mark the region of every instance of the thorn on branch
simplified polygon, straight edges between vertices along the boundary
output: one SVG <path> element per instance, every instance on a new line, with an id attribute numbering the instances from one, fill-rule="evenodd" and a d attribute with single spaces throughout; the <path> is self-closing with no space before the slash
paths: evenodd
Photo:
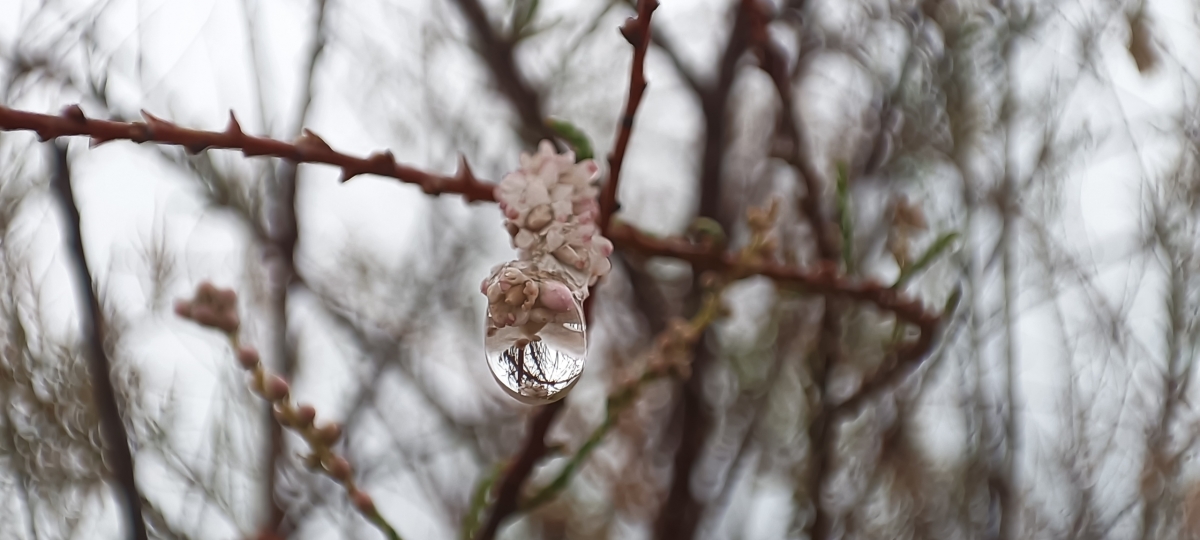
<path id="1" fill-rule="evenodd" d="M 85 126 L 87 122 L 87 118 L 79 104 L 73 104 L 64 108 L 62 112 L 63 117 Z"/>
<path id="2" fill-rule="evenodd" d="M 244 137 L 244 133 L 233 111 L 231 109 L 229 116 L 229 121 L 224 133 L 232 139 L 236 141 L 240 141 Z"/>
<path id="3" fill-rule="evenodd" d="M 303 150 L 313 150 L 323 152 L 332 152 L 333 150 L 329 144 L 309 129 L 304 128 L 301 135 L 296 141 L 296 146 Z"/>
<path id="4" fill-rule="evenodd" d="M 641 42 L 644 35 L 644 25 L 640 24 L 636 17 L 631 17 L 620 27 L 620 31 L 630 45 L 636 46 Z"/>

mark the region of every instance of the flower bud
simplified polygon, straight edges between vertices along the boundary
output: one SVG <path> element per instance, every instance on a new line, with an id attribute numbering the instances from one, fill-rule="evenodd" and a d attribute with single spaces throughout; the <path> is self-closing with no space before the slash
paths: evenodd
<path id="1" fill-rule="evenodd" d="M 237 301 L 237 295 L 235 291 L 231 289 L 217 289 L 214 294 L 214 300 L 217 305 L 222 308 L 231 307 L 236 307 Z"/>
<path id="2" fill-rule="evenodd" d="M 282 378 L 277 375 L 271 374 L 266 379 L 263 386 L 263 396 L 270 401 L 278 401 L 286 398 L 290 392 L 290 388 L 287 382 Z"/>
<path id="3" fill-rule="evenodd" d="M 208 304 L 194 304 L 191 310 L 191 319 L 202 326 L 211 327 L 217 327 L 218 318 L 216 313 Z"/>
<path id="4" fill-rule="evenodd" d="M 304 404 L 298 407 L 296 414 L 297 427 L 307 427 L 311 425 L 315 419 L 316 413 L 315 408 L 311 405 Z"/>
<path id="5" fill-rule="evenodd" d="M 340 424 L 334 423 L 330 423 L 316 429 L 313 437 L 315 441 L 325 445 L 333 445 L 341 438 L 342 430 Z"/>
<path id="6" fill-rule="evenodd" d="M 256 369 L 260 364 L 261 360 L 259 354 L 256 349 L 246 346 L 238 348 L 236 355 L 238 361 L 244 369 L 249 370 Z"/>
<path id="7" fill-rule="evenodd" d="M 333 455 L 325 460 L 323 464 L 330 477 L 344 483 L 350 479 L 352 475 L 352 468 L 348 461 L 343 456 Z"/>
<path id="8" fill-rule="evenodd" d="M 198 303 L 211 303 L 216 294 L 217 289 L 210 281 L 204 281 L 198 286 L 196 294 L 196 299 Z"/>
<path id="9" fill-rule="evenodd" d="M 191 319 L 193 306 L 191 302 L 186 300 L 177 300 L 174 305 L 174 310 L 177 315 L 183 318 Z"/>
<path id="10" fill-rule="evenodd" d="M 373 516 L 376 514 L 376 508 L 370 495 L 360 490 L 356 489 L 350 493 L 350 498 L 355 507 L 364 515 Z"/>
<path id="11" fill-rule="evenodd" d="M 240 320 L 236 312 L 230 311 L 220 315 L 215 322 L 214 326 L 222 330 L 227 333 L 233 333 L 237 331 L 240 325 Z"/>

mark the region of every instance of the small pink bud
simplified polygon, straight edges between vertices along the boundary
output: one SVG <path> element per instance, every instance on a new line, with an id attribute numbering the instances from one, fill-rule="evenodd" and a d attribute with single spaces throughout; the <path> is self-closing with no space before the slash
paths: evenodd
<path id="1" fill-rule="evenodd" d="M 317 441 L 325 445 L 331 445 L 337 442 L 340 437 L 341 437 L 342 431 L 340 424 L 334 423 L 329 423 L 315 430 L 314 437 Z"/>
<path id="2" fill-rule="evenodd" d="M 314 407 L 306 404 L 298 407 L 296 417 L 298 427 L 306 427 L 312 425 L 316 415 L 316 411 Z"/>
<path id="3" fill-rule="evenodd" d="M 208 304 L 196 304 L 192 306 L 191 313 L 191 319 L 203 326 L 212 327 L 217 327 L 218 318 L 214 310 Z"/>
<path id="4" fill-rule="evenodd" d="M 573 307 L 573 299 L 569 289 L 563 283 L 553 280 L 542 281 L 539 299 L 543 306 L 555 312 L 566 312 Z"/>
<path id="5" fill-rule="evenodd" d="M 228 333 L 232 333 L 236 332 L 240 325 L 240 320 L 236 312 L 228 312 L 217 318 L 215 322 L 214 326 Z"/>
<path id="6" fill-rule="evenodd" d="M 256 349 L 246 346 L 242 346 L 236 353 L 238 362 L 247 370 L 252 370 L 258 367 L 261 361 L 259 354 Z"/>
<path id="7" fill-rule="evenodd" d="M 325 460 L 324 467 L 331 477 L 341 482 L 346 482 L 352 477 L 352 469 L 350 464 L 344 457 L 335 455 Z"/>
<path id="8" fill-rule="evenodd" d="M 200 303 L 208 303 L 213 299 L 217 291 L 216 287 L 210 281 L 204 281 L 198 286 L 196 294 L 196 300 Z"/>
<path id="9" fill-rule="evenodd" d="M 237 295 L 235 291 L 231 289 L 216 289 L 214 296 L 215 302 L 222 307 L 227 307 L 236 306 L 237 302 Z"/>
<path id="10" fill-rule="evenodd" d="M 191 302 L 186 300 L 177 300 L 174 305 L 174 310 L 177 315 L 183 318 L 192 319 L 192 311 L 193 307 Z"/>
<path id="11" fill-rule="evenodd" d="M 267 378 L 263 386 L 263 393 L 264 397 L 271 401 L 278 401 L 286 398 L 290 392 L 290 388 L 287 382 L 282 378 L 277 375 L 271 374 Z"/>
<path id="12" fill-rule="evenodd" d="M 372 516 L 376 515 L 376 509 L 372 499 L 369 494 L 359 490 L 355 490 L 350 493 L 350 500 L 358 510 L 365 515 Z"/>

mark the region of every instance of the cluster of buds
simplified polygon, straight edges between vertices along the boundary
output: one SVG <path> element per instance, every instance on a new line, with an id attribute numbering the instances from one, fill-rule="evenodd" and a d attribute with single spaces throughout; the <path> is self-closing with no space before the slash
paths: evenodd
<path id="1" fill-rule="evenodd" d="M 562 282 L 544 274 L 539 274 L 530 261 L 514 261 L 497 266 L 491 275 L 481 283 L 481 291 L 489 300 L 489 332 L 508 326 L 524 327 L 530 335 L 535 333 L 548 323 L 557 320 L 565 321 L 574 319 L 574 293 Z"/>
<path id="2" fill-rule="evenodd" d="M 251 390 L 271 403 L 275 419 L 280 425 L 297 433 L 308 443 L 312 451 L 304 460 L 311 469 L 320 471 L 344 486 L 352 503 L 365 516 L 373 522 L 390 528 L 378 513 L 370 496 L 356 487 L 351 466 L 345 458 L 333 452 L 332 447 L 341 438 L 342 429 L 339 423 L 315 424 L 317 410 L 311 405 L 296 405 L 291 401 L 290 386 L 284 378 L 267 370 L 256 348 L 239 345 L 238 332 L 241 323 L 237 313 L 237 293 L 230 289 L 219 289 L 207 281 L 198 286 L 194 299 L 178 301 L 175 306 L 176 313 L 201 325 L 219 330 L 225 333 L 234 349 L 236 358 L 240 366 L 252 375 Z"/>
<path id="3" fill-rule="evenodd" d="M 602 236 L 597 223 L 601 211 L 597 202 L 599 169 L 591 159 L 576 164 L 573 152 L 557 154 L 552 143 L 543 141 L 535 155 L 522 154 L 519 169 L 505 176 L 495 190 L 495 196 L 506 219 L 505 225 L 518 252 L 518 261 L 496 266 L 480 288 L 488 297 L 493 324 L 498 326 L 517 325 L 569 310 L 566 292 L 580 300 L 587 297 L 587 289 L 610 270 L 609 256 L 613 249 L 612 243 Z M 549 311 L 542 313 L 532 313 L 540 307 Z"/>
<path id="4" fill-rule="evenodd" d="M 193 299 L 175 302 L 175 312 L 181 317 L 190 319 L 203 326 L 220 330 L 228 334 L 235 333 L 240 325 L 237 309 L 237 293 L 230 289 L 220 289 L 208 282 L 200 284 Z"/>

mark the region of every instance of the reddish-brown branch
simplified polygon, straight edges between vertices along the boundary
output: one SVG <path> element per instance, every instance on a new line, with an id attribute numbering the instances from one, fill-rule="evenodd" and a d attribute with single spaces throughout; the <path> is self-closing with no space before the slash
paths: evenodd
<path id="1" fill-rule="evenodd" d="M 719 252 L 705 246 L 694 244 L 678 237 L 662 238 L 649 235 L 618 221 L 610 226 L 610 238 L 618 248 L 642 253 L 648 255 L 674 257 L 688 262 L 698 271 L 710 270 L 722 271 L 732 268 L 740 268 L 734 277 L 738 279 L 755 275 L 769 277 L 785 288 L 793 288 L 805 293 L 845 298 L 873 304 L 882 310 L 893 312 L 902 320 L 920 328 L 923 335 L 935 331 L 940 316 L 926 309 L 920 301 L 908 297 L 884 284 L 873 281 L 859 281 L 848 279 L 839 272 L 836 264 L 825 262 L 810 268 L 788 266 L 771 261 L 739 266 L 739 262 L 735 254 Z"/>
<path id="2" fill-rule="evenodd" d="M 608 158 L 609 164 L 609 178 L 601 193 L 599 202 L 601 213 L 599 225 L 601 231 L 607 231 L 613 214 L 618 210 L 616 198 L 621 169 L 633 127 L 635 116 L 647 84 L 644 73 L 644 64 L 651 37 L 650 17 L 658 5 L 657 0 L 642 0 L 638 5 L 636 17 L 628 19 L 620 32 L 634 48 L 629 87 L 629 92 L 614 146 Z"/>
<path id="3" fill-rule="evenodd" d="M 563 399 L 538 409 L 531 420 L 524 445 L 507 469 L 495 492 L 496 501 L 492 506 L 488 519 L 475 537 L 478 540 L 489 540 L 493 539 L 504 520 L 518 510 L 522 487 L 534 468 L 546 452 L 545 436 L 554 418 L 565 404 Z"/>
<path id="4" fill-rule="evenodd" d="M 65 136 L 90 136 L 95 143 L 121 139 L 183 146 L 193 151 L 214 148 L 241 150 L 246 156 L 272 156 L 296 162 L 329 164 L 343 169 L 347 175 L 376 174 L 419 185 L 428 194 L 457 193 L 469 201 L 494 201 L 493 184 L 477 179 L 464 164 L 455 177 L 435 175 L 396 163 L 390 152 L 377 153 L 368 158 L 358 158 L 334 151 L 309 131 L 294 143 L 242 134 L 235 121 L 231 121 L 232 128 L 221 133 L 183 128 L 148 115 L 149 121 L 128 123 L 86 119 L 74 105 L 60 116 L 38 114 L 0 107 L 0 131 L 33 130 L 43 139 Z M 900 319 L 920 327 L 923 331 L 935 329 L 939 314 L 925 310 L 922 304 L 876 282 L 859 282 L 846 279 L 833 264 L 823 263 L 811 268 L 791 267 L 770 261 L 740 266 L 736 257 L 677 237 L 662 238 L 646 234 L 615 220 L 608 226 L 608 235 L 617 247 L 646 255 L 677 258 L 688 262 L 698 270 L 724 270 L 739 267 L 738 277 L 764 275 L 787 287 L 795 287 L 812 294 L 838 296 L 874 304 L 882 310 L 894 312 Z"/>
<path id="5" fill-rule="evenodd" d="M 89 136 L 93 146 L 115 140 L 125 140 L 182 146 L 190 152 L 196 153 L 210 148 L 240 150 L 246 156 L 272 156 L 298 163 L 314 163 L 331 165 L 341 169 L 345 181 L 362 174 L 376 174 L 418 185 L 428 194 L 458 193 L 469 201 L 494 201 L 494 185 L 476 180 L 464 159 L 454 177 L 429 173 L 398 163 L 390 151 L 377 152 L 366 158 L 358 158 L 336 151 L 308 129 L 293 143 L 245 134 L 233 114 L 225 131 L 207 131 L 184 128 L 143 112 L 145 122 L 118 122 L 87 118 L 77 104 L 66 108 L 61 115 L 55 116 L 15 110 L 0 106 L 0 131 L 34 131 L 42 141 L 64 136 Z"/>

